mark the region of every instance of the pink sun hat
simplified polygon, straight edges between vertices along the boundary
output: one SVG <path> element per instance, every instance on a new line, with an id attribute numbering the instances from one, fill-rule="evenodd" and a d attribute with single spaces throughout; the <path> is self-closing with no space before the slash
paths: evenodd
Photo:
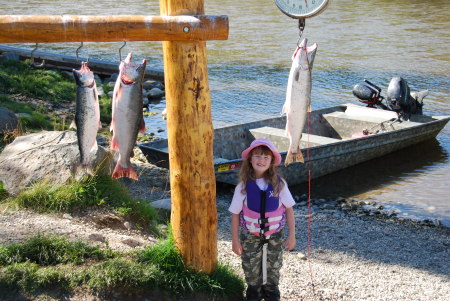
<path id="1" fill-rule="evenodd" d="M 259 138 L 257 139 L 256 139 L 251 143 L 249 147 L 242 152 L 241 157 L 245 160 L 253 149 L 259 146 L 265 146 L 269 148 L 272 152 L 274 157 L 274 163 L 277 167 L 281 162 L 281 156 L 274 145 L 273 144 L 270 140 L 263 138 Z"/>

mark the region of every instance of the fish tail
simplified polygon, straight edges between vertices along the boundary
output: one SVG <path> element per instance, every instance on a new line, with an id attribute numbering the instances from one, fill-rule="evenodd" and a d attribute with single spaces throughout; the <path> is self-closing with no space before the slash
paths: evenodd
<path id="1" fill-rule="evenodd" d="M 130 166 L 127 168 L 122 167 L 120 164 L 120 162 L 117 162 L 116 166 L 113 172 L 112 177 L 115 178 L 127 177 L 137 181 L 138 180 L 138 176 L 135 170 Z"/>
<path id="2" fill-rule="evenodd" d="M 300 150 L 299 150 L 295 153 L 290 152 L 292 151 L 288 151 L 285 161 L 285 166 L 287 166 L 292 163 L 295 162 L 299 162 L 304 163 L 304 158 Z"/>
<path id="3" fill-rule="evenodd" d="M 75 163 L 72 168 L 72 170 L 73 174 L 77 176 L 80 175 L 86 174 L 86 173 L 92 176 L 96 175 L 95 174 L 94 168 L 90 162 L 88 163 L 84 163 L 80 161 L 79 163 Z"/>

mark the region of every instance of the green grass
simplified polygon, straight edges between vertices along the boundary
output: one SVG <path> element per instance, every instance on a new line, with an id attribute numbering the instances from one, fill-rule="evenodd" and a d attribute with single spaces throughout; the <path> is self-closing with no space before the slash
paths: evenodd
<path id="1" fill-rule="evenodd" d="M 107 175 L 97 175 L 95 176 L 88 176 L 79 181 L 74 180 L 66 184 L 56 185 L 45 182 L 39 182 L 24 190 L 17 196 L 6 199 L 6 202 L 17 205 L 21 208 L 28 208 L 40 213 L 53 212 L 71 212 L 95 206 L 100 207 L 105 207 L 114 210 L 119 214 L 132 220 L 140 227 L 149 230 L 158 235 L 157 225 L 160 220 L 159 216 L 156 210 L 147 203 L 149 202 L 139 199 L 134 199 L 129 195 L 129 191 L 123 184 Z"/>
<path id="2" fill-rule="evenodd" d="M 43 108 L 36 108 L 31 105 L 20 103 L 13 100 L 8 96 L 4 95 L 0 95 L 0 106 L 9 110 L 14 113 L 25 113 L 26 115 L 19 117 L 19 132 L 23 133 L 28 132 L 34 132 L 44 130 L 63 130 L 68 128 L 68 125 L 64 121 L 59 118 L 55 117 L 50 114 Z"/>
<path id="3" fill-rule="evenodd" d="M 11 61 L 0 61 L 0 106 L 6 108 L 15 113 L 25 113 L 31 116 L 20 117 L 20 128 L 22 133 L 43 130 L 65 130 L 69 126 L 68 122 L 57 117 L 52 116 L 45 108 L 19 103 L 13 100 L 9 95 L 19 94 L 26 97 L 39 99 L 56 103 L 76 101 L 76 85 L 74 80 L 64 78 L 59 71 L 54 70 L 36 69 L 29 68 L 29 63 L 9 60 Z M 103 87 L 105 94 L 99 98 L 101 122 L 109 124 L 112 118 L 111 106 L 112 100 L 106 93 L 114 88 L 104 84 Z"/>
<path id="4" fill-rule="evenodd" d="M 216 270 L 210 275 L 203 273 L 194 272 L 188 267 L 184 265 L 181 255 L 174 246 L 173 236 L 169 236 L 167 240 L 161 241 L 152 247 L 145 250 L 139 254 L 138 260 L 143 263 L 154 263 L 162 273 L 160 286 L 166 290 L 171 291 L 177 294 L 198 292 L 202 292 L 219 296 L 233 295 L 238 294 L 243 291 L 244 287 L 243 281 L 233 273 L 232 269 L 226 265 L 219 263 Z"/>
<path id="5" fill-rule="evenodd" d="M 0 202 L 7 198 L 8 196 L 8 194 L 4 187 L 3 181 L 2 183 L 0 180 Z"/>
<path id="6" fill-rule="evenodd" d="M 104 95 L 99 97 L 100 117 L 101 122 L 109 125 L 111 123 L 112 117 L 112 99 L 106 95 Z M 109 132 L 109 127 L 108 130 Z"/>
<path id="7" fill-rule="evenodd" d="M 108 295 L 112 293 L 152 295 L 156 292 L 171 295 L 185 296 L 200 293 L 215 299 L 220 298 L 224 300 L 239 299 L 244 289 L 244 282 L 228 267 L 220 263 L 215 272 L 209 275 L 192 271 L 184 265 L 171 237 L 143 250 L 130 253 L 113 253 L 109 250 L 104 251 L 85 245 L 81 242 L 71 242 L 65 239 L 53 236 L 49 237 L 39 235 L 20 244 L 10 244 L 0 247 L 0 291 L 7 291 L 13 294 L 30 295 L 51 290 L 70 293 L 79 288 L 97 295 Z"/>
<path id="8" fill-rule="evenodd" d="M 13 243 L 0 248 L 0 265 L 7 265 L 15 263 L 19 263 L 28 262 L 46 266 L 50 265 L 65 264 L 69 263 L 80 264 L 84 263 L 87 259 L 99 260 L 112 256 L 110 252 L 102 251 L 97 247 L 92 247 L 85 244 L 81 241 L 72 242 L 57 236 L 45 236 L 40 234 L 22 243 Z"/>
<path id="9" fill-rule="evenodd" d="M 31 69 L 27 63 L 12 60 L 0 62 L 0 93 L 9 94 L 20 94 L 26 96 L 34 97 L 55 102 L 59 102 L 62 100 L 75 100 L 76 90 L 75 82 L 64 78 L 58 71 L 47 70 L 43 69 Z"/>

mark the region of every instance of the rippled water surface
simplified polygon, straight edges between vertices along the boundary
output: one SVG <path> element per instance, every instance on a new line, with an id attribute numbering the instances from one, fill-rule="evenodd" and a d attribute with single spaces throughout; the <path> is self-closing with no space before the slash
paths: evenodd
<path id="1" fill-rule="evenodd" d="M 424 113 L 431 115 L 450 115 L 450 50 L 450 2 L 446 0 L 370 0 L 364 1 L 334 0 L 324 13 L 307 21 L 304 36 L 319 46 L 314 65 L 312 100 L 314 109 L 344 103 L 357 103 L 351 92 L 353 85 L 365 78 L 379 85 L 385 94 L 390 79 L 395 76 L 403 76 L 407 80 L 412 90 L 430 89 L 430 94 L 425 100 Z M 272 1 L 205 0 L 206 15 L 229 15 L 230 32 L 228 41 L 211 41 L 207 42 L 213 119 L 216 127 L 259 119 L 278 115 L 284 102 L 285 91 L 292 55 L 298 39 L 297 21 L 287 17 L 280 12 Z M 439 218 L 450 226 L 449 178 L 450 127 L 448 124 L 436 139 L 313 181 L 313 196 L 341 195 L 374 200 L 400 207 L 408 214 Z M 139 0 L 123 2 L 108 0 L 87 1 L 51 0 L 30 1 L 22 0 L 10 1 L 0 0 L 1 14 L 66 14 L 89 15 L 119 15 L 138 14 L 159 15 L 159 1 L 147 1 Z M 125 48 L 124 52 L 133 51 L 135 56 L 148 58 L 154 67 L 162 68 L 162 50 L 160 42 L 129 42 Z M 118 50 L 122 43 L 85 43 L 81 55 L 115 61 L 119 60 Z M 79 44 L 74 43 L 40 45 L 40 49 L 74 55 Z M 164 122 L 157 116 L 147 119 L 147 126 L 152 130 L 165 128 Z M 160 112 L 165 106 L 164 101 L 151 107 L 153 111 Z M 291 187 L 296 192 L 304 191 L 304 186 Z M 33 45 L 20 45 L 28 48 Z"/>

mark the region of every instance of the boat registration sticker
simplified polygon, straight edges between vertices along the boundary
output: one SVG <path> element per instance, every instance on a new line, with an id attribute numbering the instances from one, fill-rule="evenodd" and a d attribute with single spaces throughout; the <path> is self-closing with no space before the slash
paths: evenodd
<path id="1" fill-rule="evenodd" d="M 234 163 L 222 164 L 218 166 L 218 172 L 222 172 L 230 170 L 238 169 L 239 168 L 241 164 L 238 162 L 236 163 Z"/>

